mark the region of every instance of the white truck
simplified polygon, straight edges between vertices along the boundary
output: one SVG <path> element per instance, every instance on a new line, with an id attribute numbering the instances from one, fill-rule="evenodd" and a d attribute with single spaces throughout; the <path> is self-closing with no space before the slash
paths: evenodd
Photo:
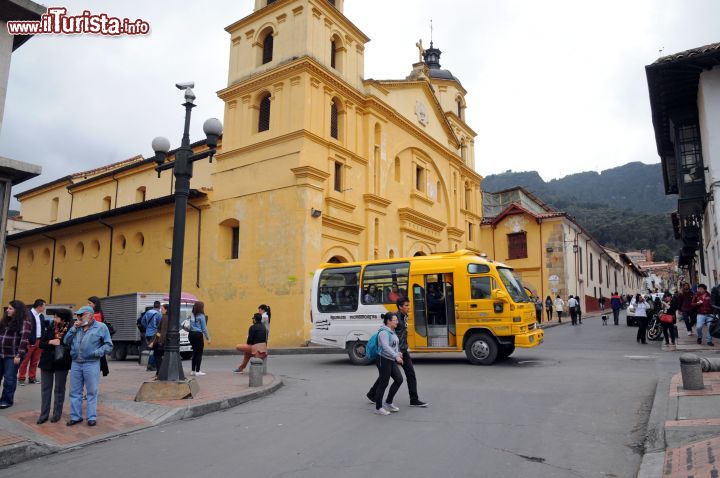
<path id="1" fill-rule="evenodd" d="M 137 326 L 137 320 L 140 315 L 153 306 L 154 301 L 167 302 L 168 293 L 154 292 L 137 292 L 100 298 L 105 319 L 112 324 L 116 332 L 112 338 L 114 345 L 111 358 L 122 361 L 126 359 L 128 355 L 139 355 L 141 342 L 141 334 Z M 187 332 L 180 329 L 180 354 L 183 359 L 189 359 L 192 355 L 192 348 L 189 341 Z M 191 314 L 193 301 L 184 300 L 181 304 L 180 315 L 180 323 Z"/>

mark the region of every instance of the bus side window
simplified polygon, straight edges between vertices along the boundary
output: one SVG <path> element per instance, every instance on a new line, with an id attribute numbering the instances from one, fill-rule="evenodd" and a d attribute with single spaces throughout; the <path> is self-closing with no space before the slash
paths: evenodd
<path id="1" fill-rule="evenodd" d="M 423 337 L 427 337 L 427 322 L 425 300 L 425 293 L 424 288 L 416 284 L 413 287 L 413 306 L 415 330 L 417 334 Z"/>
<path id="2" fill-rule="evenodd" d="M 491 298 L 492 288 L 492 278 L 488 276 L 484 277 L 474 277 L 470 279 L 471 287 L 471 299 L 487 299 Z"/>
<path id="3" fill-rule="evenodd" d="M 327 269 L 321 272 L 318 284 L 318 296 L 317 298 L 318 310 L 323 313 L 340 312 L 353 312 L 357 310 L 358 306 L 358 284 L 360 272 L 360 266 L 352 267 Z"/>
<path id="4" fill-rule="evenodd" d="M 400 263 L 369 265 L 365 267 L 362 280 L 362 303 L 367 305 L 374 304 L 395 304 L 400 298 L 407 298 L 407 290 L 409 275 L 409 263 Z"/>

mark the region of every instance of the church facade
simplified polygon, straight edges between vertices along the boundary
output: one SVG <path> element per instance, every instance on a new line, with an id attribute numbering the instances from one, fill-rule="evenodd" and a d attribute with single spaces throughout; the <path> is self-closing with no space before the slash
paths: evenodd
<path id="1" fill-rule="evenodd" d="M 440 49 L 419 46 L 420 56 L 405 80 L 373 80 L 364 78 L 364 51 L 368 39 L 343 13 L 343 0 L 257 0 L 253 13 L 227 27 L 231 44 L 228 86 L 218 93 L 225 106 L 223 139 L 214 162 L 196 162 L 186 230 L 183 289 L 205 301 L 214 348 L 229 348 L 244 340 L 250 317 L 260 303 L 272 305 L 272 346 L 297 346 L 308 340 L 310 327 L 310 290 L 313 273 L 320 263 L 396 258 L 465 248 L 479 252 L 482 209 L 481 178 L 475 171 L 474 132 L 465 122 L 465 90 L 458 79 L 440 66 Z M 169 172 L 157 177 L 152 160 L 139 157 L 97 170 L 70 175 L 18 195 L 23 220 L 46 225 L 9 236 L 3 300 L 44 298 L 54 303 L 83 304 L 88 296 L 168 290 L 172 228 L 172 184 Z M 192 147 L 199 151 L 206 147 L 201 141 Z"/>

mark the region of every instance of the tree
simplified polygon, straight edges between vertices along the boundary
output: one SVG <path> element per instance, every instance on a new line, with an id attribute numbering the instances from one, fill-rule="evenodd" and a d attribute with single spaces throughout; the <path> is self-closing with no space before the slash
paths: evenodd
<path id="1" fill-rule="evenodd" d="M 670 248 L 665 244 L 659 244 L 656 248 L 653 253 L 653 257 L 654 261 L 659 262 L 671 262 L 673 259 L 673 254 Z"/>

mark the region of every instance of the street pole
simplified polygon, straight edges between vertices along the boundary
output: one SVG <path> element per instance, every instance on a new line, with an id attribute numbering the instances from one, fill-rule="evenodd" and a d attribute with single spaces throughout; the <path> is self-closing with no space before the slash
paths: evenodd
<path id="1" fill-rule="evenodd" d="M 212 158 L 216 151 L 217 143 L 222 131 L 222 124 L 216 119 L 209 119 L 202 125 L 207 138 L 208 150 L 194 155 L 190 145 L 190 122 L 195 96 L 192 90 L 194 83 L 184 83 L 175 85 L 180 89 L 185 91 L 185 118 L 184 129 L 180 147 L 175 153 L 175 162 L 165 163 L 165 159 L 170 148 L 168 139 L 156 138 L 153 142 L 153 148 L 156 153 L 157 171 L 159 176 L 162 170 L 173 169 L 175 180 L 174 207 L 174 221 L 169 298 L 169 319 L 165 347 L 165 352 L 158 375 L 159 381 L 168 381 L 177 382 L 185 380 L 179 348 L 180 336 L 180 306 L 181 302 L 186 216 L 191 180 L 193 172 L 193 162 L 206 158 Z"/>

